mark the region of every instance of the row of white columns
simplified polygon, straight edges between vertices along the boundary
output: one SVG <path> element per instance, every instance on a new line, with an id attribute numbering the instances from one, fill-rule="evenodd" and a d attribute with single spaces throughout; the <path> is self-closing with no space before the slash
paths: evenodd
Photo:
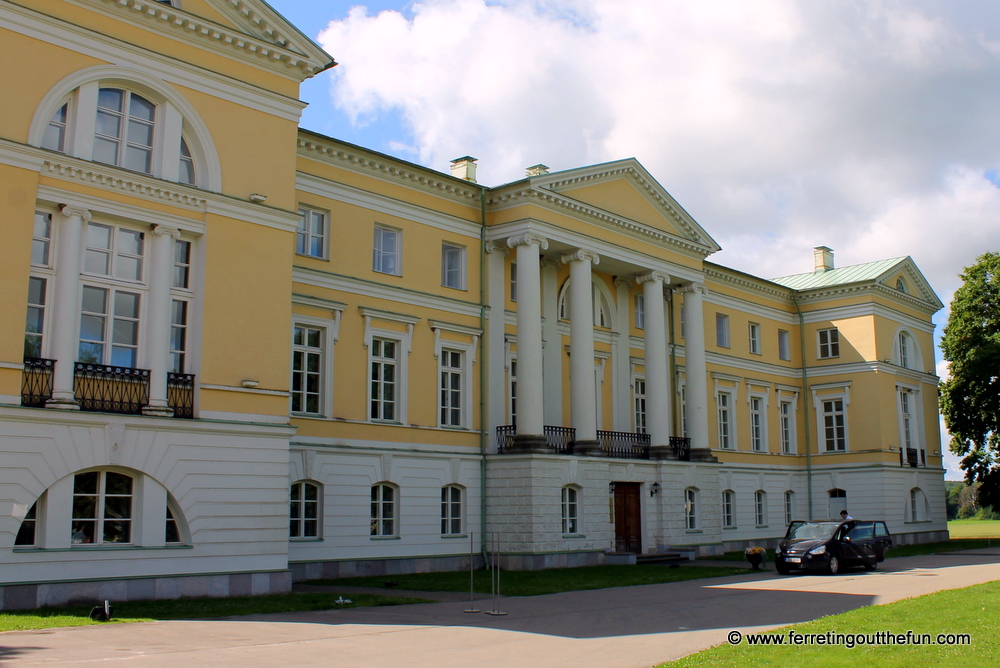
<path id="1" fill-rule="evenodd" d="M 547 238 L 529 233 L 507 239 L 507 246 L 516 250 L 518 392 L 517 439 L 527 443 L 544 444 L 544 398 L 540 256 L 548 247 Z M 593 380 L 594 353 L 592 267 L 600 262 L 599 255 L 579 248 L 560 257 L 570 268 L 569 306 L 570 310 L 571 417 L 578 448 L 586 449 L 597 442 L 596 389 Z M 653 447 L 669 444 L 671 387 L 667 349 L 667 322 L 664 306 L 664 290 L 671 278 L 664 272 L 650 271 L 635 278 L 643 287 L 645 310 L 645 363 L 647 428 Z M 703 286 L 691 284 L 679 289 L 684 294 L 686 390 L 685 415 L 692 448 L 708 448 L 707 391 L 702 304 Z M 503 333 L 501 323 L 494 331 L 494 335 Z M 491 289 L 502 287 L 494 280 Z"/>
<path id="2" fill-rule="evenodd" d="M 46 407 L 71 410 L 80 409 L 74 390 L 74 362 L 78 359 L 82 294 L 81 271 L 87 220 L 91 220 L 91 212 L 81 207 L 62 205 L 57 256 L 57 274 L 54 280 L 51 315 L 54 325 L 51 329 L 52 344 L 48 353 L 56 360 L 53 376 L 53 393 Z M 146 358 L 150 373 L 149 401 L 143 412 L 150 415 L 171 416 L 174 411 L 168 406 L 167 381 L 170 364 L 170 349 L 169 345 L 173 259 L 173 242 L 180 237 L 179 230 L 156 224 L 149 236 L 147 278 L 149 289 L 147 295 L 145 337 L 147 351 Z M 107 317 L 113 321 L 113 303 Z M 107 328 L 109 340 L 112 327 Z"/>

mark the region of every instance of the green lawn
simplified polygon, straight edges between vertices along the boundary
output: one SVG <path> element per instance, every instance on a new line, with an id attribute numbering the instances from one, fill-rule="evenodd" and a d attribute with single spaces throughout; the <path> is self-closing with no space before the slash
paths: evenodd
<path id="1" fill-rule="evenodd" d="M 182 599 L 169 601 L 141 601 L 114 603 L 114 623 L 120 623 L 175 619 L 199 619 L 268 613 L 291 612 L 353 607 L 390 605 L 429 602 L 423 599 L 391 597 L 371 595 L 347 595 L 353 603 L 346 605 L 335 604 L 340 594 L 318 593 L 293 593 L 287 594 L 247 597 Z M 25 630 L 97 624 L 102 622 L 92 622 L 88 616 L 92 606 L 45 608 L 33 610 L 0 612 L 0 631 Z"/>
<path id="2" fill-rule="evenodd" d="M 677 661 L 661 664 L 660 668 L 742 668 L 792 666 L 796 668 L 909 668 L 915 666 L 1000 666 L 1000 619 L 993 613 L 1000 605 L 1000 582 L 991 582 L 963 589 L 950 590 L 880 606 L 871 606 L 774 631 L 783 636 L 790 628 L 800 633 L 875 633 L 879 631 L 929 633 L 934 640 L 939 633 L 970 633 L 972 644 L 965 646 L 859 646 L 852 649 L 841 646 L 750 646 L 745 641 L 735 646 L 724 644 L 689 656 Z"/>
<path id="3" fill-rule="evenodd" d="M 581 590 L 662 583 L 747 573 L 752 571 L 742 568 L 654 565 L 606 565 L 599 566 L 531 571 L 500 571 L 500 594 L 507 596 L 529 596 Z M 468 571 L 457 572 L 428 573 L 371 577 L 361 577 L 311 581 L 310 584 L 351 587 L 384 587 L 387 582 L 397 583 L 396 587 L 407 590 L 469 592 L 470 578 Z M 491 593 L 490 571 L 476 570 L 475 574 L 475 592 Z"/>
<path id="4" fill-rule="evenodd" d="M 980 520 L 966 519 L 964 520 L 953 520 L 948 522 L 949 531 L 952 538 L 995 538 L 1000 539 L 1000 520 Z"/>

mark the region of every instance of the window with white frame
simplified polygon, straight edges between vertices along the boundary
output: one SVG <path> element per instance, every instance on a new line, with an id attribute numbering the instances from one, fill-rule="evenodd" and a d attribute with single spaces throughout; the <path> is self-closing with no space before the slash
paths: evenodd
<path id="1" fill-rule="evenodd" d="M 399 382 L 400 344 L 398 340 L 383 338 L 373 338 L 370 347 L 370 407 L 369 418 L 374 421 L 398 421 Z"/>
<path id="2" fill-rule="evenodd" d="M 133 497 L 133 477 L 113 471 L 91 471 L 76 474 L 74 478 L 72 508 L 71 543 L 75 545 L 127 544 L 132 542 Z"/>
<path id="3" fill-rule="evenodd" d="M 401 275 L 401 250 L 400 245 L 401 235 L 400 231 L 386 227 L 376 225 L 374 229 L 373 264 L 373 271 L 393 275 Z"/>
<path id="4" fill-rule="evenodd" d="M 749 395 L 749 408 L 751 449 L 755 452 L 764 452 L 767 450 L 766 435 L 766 406 L 764 398 L 761 396 Z"/>
<path id="5" fill-rule="evenodd" d="M 462 535 L 463 509 L 463 489 L 457 485 L 448 485 L 441 488 L 441 536 L 453 536 Z"/>
<path id="6" fill-rule="evenodd" d="M 29 283 L 27 313 L 24 344 L 24 357 L 40 358 L 42 356 L 48 279 L 40 277 L 30 276 Z"/>
<path id="7" fill-rule="evenodd" d="M 466 289 L 466 247 L 444 242 L 442 246 L 442 286 L 455 289 L 462 290 Z"/>
<path id="8" fill-rule="evenodd" d="M 562 533 L 567 535 L 580 533 L 579 516 L 579 508 L 578 499 L 579 493 L 577 488 L 573 486 L 564 486 L 562 489 Z"/>
<path id="9" fill-rule="evenodd" d="M 783 454 L 794 454 L 796 450 L 795 415 L 792 401 L 782 399 L 779 403 L 781 450 Z"/>
<path id="10" fill-rule="evenodd" d="M 722 512 L 723 528 L 735 528 L 735 517 L 734 513 L 735 503 L 735 493 L 731 490 L 727 490 L 722 493 Z"/>
<path id="11" fill-rule="evenodd" d="M 174 373 L 187 373 L 187 357 L 189 333 L 189 315 L 191 275 L 192 267 L 192 242 L 178 239 L 174 243 L 174 266 L 172 286 L 170 348 L 171 356 L 171 366 L 170 371 Z"/>
<path id="12" fill-rule="evenodd" d="M 129 90 L 107 87 L 101 87 L 98 94 L 93 157 L 95 161 L 126 168 L 138 172 L 152 174 L 154 129 L 156 118 L 156 105 L 144 97 Z"/>
<path id="13" fill-rule="evenodd" d="M 82 289 L 82 310 L 78 360 L 83 363 L 98 364 L 135 368 L 138 362 L 140 312 L 140 297 L 138 293 L 118 289 L 84 285 Z"/>
<path id="14" fill-rule="evenodd" d="M 196 183 L 195 161 L 187 142 L 182 136 L 180 146 L 179 169 L 179 182 L 194 186 Z"/>
<path id="15" fill-rule="evenodd" d="M 517 302 L 517 264 L 514 262 L 510 262 L 510 277 L 509 286 L 510 302 Z"/>
<path id="16" fill-rule="evenodd" d="M 731 392 L 719 391 L 716 396 L 717 402 L 718 430 L 718 438 L 719 448 L 724 449 L 734 449 L 733 418 L 733 400 Z"/>
<path id="17" fill-rule="evenodd" d="M 912 522 L 917 522 L 925 519 L 922 506 L 923 506 L 923 492 L 918 488 L 914 488 L 910 490 L 910 518 Z"/>
<path id="18" fill-rule="evenodd" d="M 323 413 L 324 332 L 321 328 L 295 323 L 293 330 L 292 378 L 291 389 L 291 409 L 293 413 L 300 413 L 318 415 Z"/>
<path id="19" fill-rule="evenodd" d="M 909 335 L 905 332 L 899 332 L 898 337 L 898 360 L 899 366 L 906 368 L 911 368 L 912 359 L 911 354 L 911 341 Z"/>
<path id="20" fill-rule="evenodd" d="M 38 500 L 30 506 L 26 513 L 17 532 L 14 543 L 15 546 L 34 546 L 36 543 L 36 537 L 38 525 Z"/>
<path id="21" fill-rule="evenodd" d="M 824 359 L 839 357 L 839 331 L 835 328 L 818 330 L 819 358 Z"/>
<path id="22" fill-rule="evenodd" d="M 759 527 L 767 526 L 767 504 L 766 493 L 762 490 L 758 490 L 754 492 L 755 510 L 755 524 Z"/>
<path id="23" fill-rule="evenodd" d="M 595 327 L 609 328 L 611 320 L 611 305 L 605 292 L 599 288 L 597 283 L 592 283 L 593 323 Z M 569 291 L 570 281 L 566 281 L 561 289 L 558 301 L 558 318 L 567 320 L 572 319 L 571 299 L 569 297 Z"/>
<path id="24" fill-rule="evenodd" d="M 640 294 L 634 294 L 634 317 L 636 329 L 644 329 L 645 324 L 644 303 L 644 295 Z"/>
<path id="25" fill-rule="evenodd" d="M 41 145 L 44 148 L 60 152 L 66 152 L 66 147 L 68 124 L 68 108 L 69 104 L 68 102 L 61 105 L 53 115 L 45 130 Z"/>
<path id="26" fill-rule="evenodd" d="M 91 222 L 87 224 L 86 244 L 83 273 L 90 275 L 115 279 L 139 284 L 143 279 L 145 244 L 145 232 L 113 225 Z"/>
<path id="27" fill-rule="evenodd" d="M 685 340 L 686 337 L 686 329 L 685 308 L 679 309 L 680 318 L 680 337 Z"/>
<path id="28" fill-rule="evenodd" d="M 698 507 L 697 490 L 694 488 L 688 488 L 684 490 L 684 505 L 686 530 L 697 530 L 698 526 Z"/>
<path id="29" fill-rule="evenodd" d="M 395 486 L 387 483 L 381 483 L 371 486 L 371 519 L 370 536 L 375 537 L 394 537 L 398 535 L 399 528 L 397 521 L 397 490 Z"/>
<path id="30" fill-rule="evenodd" d="M 174 245 L 174 267 L 172 288 L 181 289 L 189 289 L 190 285 L 192 256 L 192 242 L 178 239 Z"/>
<path id="31" fill-rule="evenodd" d="M 634 432 L 643 434 L 646 433 L 646 384 L 643 377 L 635 377 L 633 381 L 634 422 Z"/>
<path id="32" fill-rule="evenodd" d="M 823 439 L 824 447 L 826 452 L 845 451 L 847 442 L 846 435 L 846 427 L 844 401 L 839 399 L 825 399 L 821 401 L 822 411 Z"/>
<path id="33" fill-rule="evenodd" d="M 298 212 L 300 217 L 297 230 L 296 254 L 321 259 L 327 258 L 327 237 L 329 216 L 328 212 L 310 206 L 300 205 Z M 376 245 L 378 241 L 378 228 L 376 228 Z M 392 271 L 385 273 L 396 273 Z"/>
<path id="34" fill-rule="evenodd" d="M 679 389 L 679 395 L 681 430 L 681 436 L 685 438 L 688 436 L 687 414 L 686 409 L 686 385 L 682 382 Z"/>
<path id="35" fill-rule="evenodd" d="M 511 358 L 509 363 L 508 372 L 509 423 L 516 426 L 517 404 L 517 358 Z"/>
<path id="36" fill-rule="evenodd" d="M 784 493 L 785 525 L 787 525 L 791 523 L 793 519 L 794 509 L 794 491 L 789 490 Z"/>
<path id="37" fill-rule="evenodd" d="M 790 342 L 790 333 L 786 330 L 778 330 L 778 355 L 780 360 L 787 361 L 791 361 Z"/>
<path id="38" fill-rule="evenodd" d="M 320 534 L 320 489 L 317 484 L 305 481 L 299 481 L 291 485 L 290 492 L 289 527 L 289 538 L 318 538 Z"/>
<path id="39" fill-rule="evenodd" d="M 464 368 L 462 351 L 443 349 L 439 355 L 440 371 L 439 401 L 440 419 L 440 426 L 447 427 L 461 427 L 465 425 L 463 417 Z"/>
<path id="40" fill-rule="evenodd" d="M 164 533 L 164 542 L 167 544 L 176 544 L 182 542 L 180 527 L 173 510 L 168 503 L 166 507 Z"/>
<path id="41" fill-rule="evenodd" d="M 723 348 L 730 348 L 729 316 L 721 313 L 716 313 L 716 332 L 717 346 Z"/>
<path id="42" fill-rule="evenodd" d="M 919 440 L 914 429 L 915 422 L 913 413 L 914 409 L 914 393 L 909 388 L 898 388 L 899 404 L 899 419 L 901 446 L 907 450 L 918 448 Z"/>
<path id="43" fill-rule="evenodd" d="M 31 256 L 31 264 L 36 266 L 47 267 L 51 266 L 50 256 L 52 237 L 52 214 L 44 211 L 36 211 L 34 215 Z"/>
<path id="44" fill-rule="evenodd" d="M 761 345 L 761 326 L 757 323 L 748 323 L 748 347 L 749 353 L 758 355 L 762 354 Z"/>

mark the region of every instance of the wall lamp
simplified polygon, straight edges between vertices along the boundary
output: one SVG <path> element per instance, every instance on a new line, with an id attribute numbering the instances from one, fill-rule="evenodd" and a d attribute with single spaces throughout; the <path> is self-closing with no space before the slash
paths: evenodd
<path id="1" fill-rule="evenodd" d="M 652 497 L 658 494 L 660 490 L 661 487 L 659 482 L 654 482 L 651 487 L 650 492 L 650 496 Z"/>
<path id="2" fill-rule="evenodd" d="M 614 495 L 616 484 L 614 481 L 610 481 L 608 486 L 609 488 L 609 493 L 610 495 Z"/>

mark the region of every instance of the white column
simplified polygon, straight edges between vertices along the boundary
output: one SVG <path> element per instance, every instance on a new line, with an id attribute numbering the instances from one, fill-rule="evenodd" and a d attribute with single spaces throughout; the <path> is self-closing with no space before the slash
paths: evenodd
<path id="1" fill-rule="evenodd" d="M 692 449 L 709 449 L 708 429 L 709 424 L 703 305 L 704 285 L 692 284 L 679 289 L 684 295 L 685 344 L 686 402 L 686 421 Z"/>
<path id="2" fill-rule="evenodd" d="M 531 233 L 508 239 L 508 246 L 516 249 L 517 271 L 517 345 L 518 377 L 517 436 L 535 436 L 535 445 L 544 445 L 543 414 L 543 368 L 540 289 L 540 249 L 548 249 L 548 240 Z"/>
<path id="3" fill-rule="evenodd" d="M 78 356 L 81 311 L 80 296 L 81 292 L 80 281 L 81 261 L 85 224 L 91 217 L 91 213 L 85 209 L 64 205 L 60 207 L 64 218 L 59 228 L 57 258 L 57 273 L 51 311 L 55 325 L 52 335 L 51 355 L 56 361 L 53 376 L 53 396 L 45 405 L 51 408 L 79 410 L 74 391 L 74 364 Z"/>
<path id="4" fill-rule="evenodd" d="M 645 351 L 646 410 L 647 429 L 653 447 L 669 445 L 670 432 L 670 393 L 669 370 L 667 355 L 667 334 L 665 329 L 664 304 L 664 284 L 670 280 L 668 275 L 661 272 L 654 271 L 637 277 L 637 281 L 644 289 Z"/>
<path id="5" fill-rule="evenodd" d="M 631 314 L 633 306 L 630 297 L 630 289 L 633 281 L 629 278 L 620 277 L 615 279 L 617 309 L 612 335 L 612 377 L 613 429 L 617 431 L 630 432 L 633 428 L 633 412 L 631 394 L 631 375 L 632 371 L 630 353 Z"/>
<path id="6" fill-rule="evenodd" d="M 489 432 L 494 437 L 496 433 L 496 427 L 507 424 L 507 391 L 505 375 L 505 320 L 506 300 L 505 261 L 510 253 L 505 245 L 501 246 L 501 242 L 491 241 L 486 244 L 487 280 L 487 299 L 489 308 L 486 334 L 487 378 L 487 421 Z"/>
<path id="7" fill-rule="evenodd" d="M 167 404 L 167 377 L 170 366 L 171 290 L 174 261 L 174 240 L 180 238 L 179 230 L 162 225 L 155 225 L 149 235 L 150 245 L 148 279 L 149 288 L 147 308 L 146 342 L 147 350 L 146 358 L 150 371 L 149 402 L 141 411 L 148 415 L 173 416 L 173 411 Z"/>
<path id="8" fill-rule="evenodd" d="M 589 251 L 577 250 L 562 257 L 562 262 L 570 265 L 570 283 L 569 288 L 570 310 L 571 416 L 572 426 L 576 429 L 575 440 L 577 444 L 596 443 L 597 433 L 595 409 L 596 403 L 595 370 L 594 355 L 593 288 L 591 276 L 592 265 L 599 263 L 599 256 Z"/>
<path id="9" fill-rule="evenodd" d="M 560 264 L 554 261 L 543 260 L 541 268 L 543 328 L 543 375 L 545 390 L 543 413 L 544 424 L 563 425 L 563 400 L 562 389 L 563 353 L 562 340 L 558 327 L 559 320 L 558 307 L 558 282 L 557 271 Z"/>

